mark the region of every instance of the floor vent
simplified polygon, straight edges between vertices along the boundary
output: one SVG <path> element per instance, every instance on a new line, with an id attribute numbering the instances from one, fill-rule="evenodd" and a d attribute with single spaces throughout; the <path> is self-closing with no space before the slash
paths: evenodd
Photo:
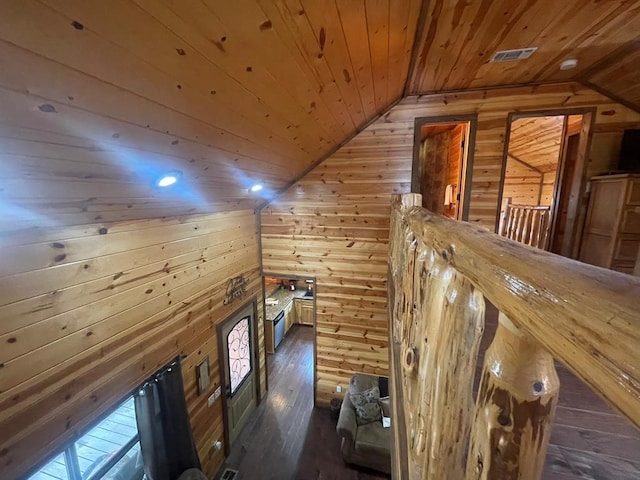
<path id="1" fill-rule="evenodd" d="M 226 468 L 223 472 L 220 478 L 220 480 L 236 480 L 240 477 L 238 477 L 239 473 L 237 470 L 229 469 L 231 468 Z"/>
<path id="2" fill-rule="evenodd" d="M 495 53 L 490 62 L 503 62 L 507 61 L 520 60 L 528 58 L 537 50 L 537 47 L 531 47 L 533 48 L 528 48 L 511 50 L 499 51 Z"/>

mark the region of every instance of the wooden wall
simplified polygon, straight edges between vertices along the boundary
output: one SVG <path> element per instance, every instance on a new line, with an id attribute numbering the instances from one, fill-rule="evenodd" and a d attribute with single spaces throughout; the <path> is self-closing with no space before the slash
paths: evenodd
<path id="1" fill-rule="evenodd" d="M 227 279 L 244 273 L 249 282 L 247 297 L 257 294 L 261 305 L 261 292 L 256 215 L 250 209 L 202 216 L 71 227 L 62 230 L 0 237 L 3 255 L 0 271 L 0 461 L 0 479 L 12 479 L 72 438 L 76 432 L 114 405 L 151 374 L 178 354 L 186 354 L 183 364 L 185 391 L 198 450 L 206 473 L 211 476 L 223 462 L 223 453 L 212 450 L 212 441 L 223 439 L 222 400 L 207 408 L 207 398 L 220 383 L 216 325 L 244 303 L 239 300 L 228 306 L 223 305 Z M 195 367 L 206 355 L 210 358 L 212 386 L 205 394 L 197 396 Z M 265 390 L 263 343 L 260 339 L 261 385 Z M 259 335 L 262 339 L 262 321 L 258 321 Z"/>
<path id="2" fill-rule="evenodd" d="M 450 150 L 452 129 L 448 130 L 426 138 L 422 141 L 421 150 L 422 178 L 420 183 L 423 194 L 423 206 L 431 211 L 436 213 L 445 214 L 444 198 L 447 181 L 449 174 Z"/>
<path id="3" fill-rule="evenodd" d="M 547 86 L 471 91 L 460 93 L 407 97 L 261 211 L 263 258 L 265 272 L 316 276 L 317 332 L 317 401 L 323 405 L 336 395 L 336 384 L 346 385 L 353 372 L 386 374 L 388 365 L 386 288 L 390 194 L 410 191 L 414 119 L 420 117 L 465 114 L 477 114 L 478 123 L 472 171 L 473 178 L 470 202 L 470 220 L 491 229 L 495 227 L 502 162 L 508 115 L 511 111 L 582 107 L 597 107 L 596 126 L 627 125 L 640 121 L 640 114 L 633 112 L 590 90 L 575 84 L 559 84 Z"/>
<path id="4" fill-rule="evenodd" d="M 540 200 L 541 190 L 543 183 L 543 174 L 514 160 L 511 158 L 507 158 L 503 197 L 503 206 L 507 198 L 511 198 L 511 203 L 521 205 L 538 205 Z"/>

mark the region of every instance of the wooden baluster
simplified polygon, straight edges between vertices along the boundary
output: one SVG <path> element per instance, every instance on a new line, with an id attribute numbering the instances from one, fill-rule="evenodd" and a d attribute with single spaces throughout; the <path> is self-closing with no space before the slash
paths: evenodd
<path id="1" fill-rule="evenodd" d="M 541 236 L 540 241 L 538 245 L 539 248 L 543 249 L 547 248 L 546 247 L 550 226 L 550 211 L 546 210 L 544 213 L 541 226 Z"/>
<path id="2" fill-rule="evenodd" d="M 519 331 L 507 317 L 500 312 L 498 329 L 491 345 L 487 351 L 478 396 L 475 421 L 472 429 L 466 476 L 466 480 L 538 480 L 542 472 L 559 393 L 559 382 L 552 357 L 546 350 Z"/>
<path id="3" fill-rule="evenodd" d="M 390 246 L 388 271 L 389 299 L 389 332 L 390 346 L 389 351 L 390 391 L 394 434 L 392 436 L 392 467 L 393 479 L 408 480 L 407 431 L 398 427 L 405 424 L 403 402 L 404 390 L 402 384 L 402 366 L 398 360 L 402 358 L 400 351 L 403 332 L 410 327 L 413 311 L 413 268 L 415 257 L 415 241 L 404 220 L 404 216 L 413 207 L 420 206 L 422 202 L 420 194 L 406 194 L 404 195 L 394 195 L 392 202 L 390 233 Z"/>
<path id="4" fill-rule="evenodd" d="M 510 238 L 511 233 L 514 227 L 514 210 L 511 205 L 507 205 L 507 226 L 505 231 L 504 234 L 505 237 Z"/>
<path id="5" fill-rule="evenodd" d="M 465 466 L 464 457 L 473 414 L 472 390 L 478 351 L 484 325 L 484 298 L 468 279 L 459 275 L 448 263 L 455 261 L 455 247 L 450 245 L 440 253 L 418 242 L 413 284 L 414 312 L 411 328 L 403 338 L 400 358 L 403 362 L 404 424 L 398 424 L 407 434 L 409 478 L 418 480 L 427 479 L 462 479 Z"/>
<path id="6" fill-rule="evenodd" d="M 529 240 L 531 229 L 531 223 L 532 219 L 533 209 L 529 208 L 525 208 L 525 218 L 523 231 L 522 236 L 522 243 L 526 244 L 530 244 Z"/>
<path id="7" fill-rule="evenodd" d="M 531 232 L 529 242 L 529 246 L 537 247 L 537 238 L 539 230 L 539 220 L 541 212 L 538 208 L 533 211 L 533 216 L 531 224 Z"/>
<path id="8" fill-rule="evenodd" d="M 508 197 L 506 199 L 504 210 L 501 216 L 501 220 L 499 225 L 499 229 L 498 233 L 502 236 L 506 236 L 507 228 L 508 224 L 511 199 L 512 198 Z"/>

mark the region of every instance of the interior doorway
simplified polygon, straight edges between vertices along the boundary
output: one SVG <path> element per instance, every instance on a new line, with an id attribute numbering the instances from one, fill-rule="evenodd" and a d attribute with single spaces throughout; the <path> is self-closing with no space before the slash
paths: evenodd
<path id="1" fill-rule="evenodd" d="M 412 192 L 422 194 L 423 207 L 435 213 L 457 220 L 467 220 L 469 207 L 468 203 L 473 149 L 473 141 L 475 134 L 476 116 L 434 117 L 416 118 L 414 134 L 414 159 L 412 173 Z"/>
<path id="2" fill-rule="evenodd" d="M 311 336 L 313 340 L 313 349 L 312 362 L 298 366 L 305 371 L 294 372 L 297 376 L 306 378 L 313 386 L 313 396 L 315 404 L 315 390 L 316 380 L 315 376 L 316 342 L 316 283 L 314 278 L 266 273 L 263 278 L 265 305 L 265 318 L 264 322 L 265 340 L 265 348 L 267 355 L 267 372 L 269 384 L 273 375 L 277 375 L 280 356 L 285 357 L 293 350 L 306 348 L 302 345 L 289 345 L 303 340 Z M 297 335 L 299 329 L 305 330 L 305 334 Z"/>
<path id="3" fill-rule="evenodd" d="M 502 235 L 520 242 L 565 256 L 575 258 L 575 245 L 579 243 L 582 215 L 581 207 L 585 181 L 584 174 L 592 116 L 591 110 L 573 110 L 575 111 L 510 114 L 505 148 L 499 217 L 497 221 L 497 231 Z"/>

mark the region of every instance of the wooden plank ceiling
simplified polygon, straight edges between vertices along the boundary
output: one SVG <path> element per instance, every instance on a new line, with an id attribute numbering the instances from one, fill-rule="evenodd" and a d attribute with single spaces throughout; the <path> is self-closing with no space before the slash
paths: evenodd
<path id="1" fill-rule="evenodd" d="M 532 117 L 518 118 L 512 122 L 509 140 L 509 154 L 511 158 L 539 173 L 556 172 L 564 120 L 564 116 L 547 116 L 545 117 Z"/>
<path id="2" fill-rule="evenodd" d="M 0 190 L 0 231 L 22 227 L 81 224 L 255 207 L 338 146 L 403 94 L 420 7 L 420 0 L 342 0 L 323 2 L 312 0 L 109 0 L 3 0 L 0 21 L 0 157 L 4 168 Z M 153 186 L 155 178 L 172 169 L 183 172 L 182 183 L 164 192 Z M 247 188 L 260 181 L 267 187 L 260 195 L 251 195 Z"/>
<path id="3" fill-rule="evenodd" d="M 529 83 L 580 80 L 627 104 L 640 105 L 638 34 L 640 30 L 640 0 L 494 1 L 490 2 L 401 0 L 157 0 L 0 0 L 0 160 L 4 168 L 0 188 L 0 230 L 127 220 L 256 207 L 295 180 L 405 94 Z M 515 62 L 487 63 L 495 50 L 538 46 L 531 59 Z M 184 173 L 180 184 L 163 192 L 152 184 L 159 175 L 177 169 Z M 560 72 L 560 60 L 578 58 L 578 69 Z M 248 193 L 248 188 L 259 181 L 267 187 L 258 195 Z"/>
<path id="4" fill-rule="evenodd" d="M 533 0 L 525 3 L 511 0 L 476 1 L 458 0 L 427 1 L 420 33 L 416 42 L 415 61 L 407 91 L 412 94 L 498 86 L 578 80 L 605 91 L 610 95 L 640 109 L 640 2 L 636 0 L 565 0 Z M 537 51 L 527 60 L 494 63 L 488 62 L 496 51 L 537 47 Z M 578 67 L 572 70 L 560 71 L 559 64 L 566 59 L 578 59 Z"/>

